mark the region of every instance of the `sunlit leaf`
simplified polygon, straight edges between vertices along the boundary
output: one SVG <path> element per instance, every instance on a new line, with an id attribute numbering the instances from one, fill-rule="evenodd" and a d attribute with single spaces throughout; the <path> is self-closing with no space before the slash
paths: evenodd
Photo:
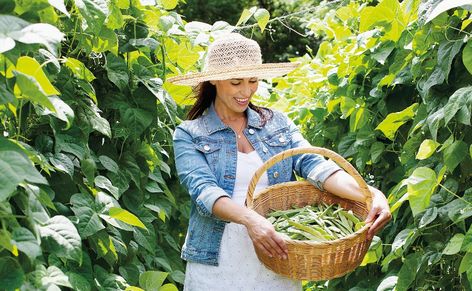
<path id="1" fill-rule="evenodd" d="M 421 160 L 427 159 L 428 158 L 434 153 L 436 149 L 440 144 L 434 140 L 426 139 L 421 143 L 420 147 L 416 156 L 416 159 Z"/>
<path id="2" fill-rule="evenodd" d="M 261 32 L 263 32 L 270 18 L 270 14 L 266 9 L 260 8 L 254 13 L 254 17 L 256 20 L 258 25 L 261 30 Z"/>
<path id="3" fill-rule="evenodd" d="M 399 128 L 401 126 L 414 117 L 416 112 L 416 108 L 418 107 L 418 103 L 415 103 L 400 112 L 390 113 L 375 129 L 381 130 L 387 138 L 394 141 L 395 134 Z"/>
<path id="4" fill-rule="evenodd" d="M 131 225 L 139 227 L 144 229 L 148 229 L 146 227 L 141 221 L 138 217 L 128 211 L 127 210 L 116 207 L 112 207 L 111 209 L 110 207 L 109 213 L 110 217 L 124 222 Z"/>

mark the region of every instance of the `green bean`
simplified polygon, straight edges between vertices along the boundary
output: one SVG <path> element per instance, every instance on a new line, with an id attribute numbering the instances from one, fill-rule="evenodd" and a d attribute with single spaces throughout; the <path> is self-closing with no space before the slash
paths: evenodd
<path id="1" fill-rule="evenodd" d="M 358 218 L 351 210 L 345 210 L 338 205 L 328 204 L 322 202 L 316 205 L 308 205 L 301 207 L 293 206 L 292 209 L 272 211 L 267 215 L 269 220 L 274 226 L 275 230 L 279 232 L 286 238 L 299 240 L 325 241 L 338 239 L 349 235 L 363 227 L 366 224 Z"/>

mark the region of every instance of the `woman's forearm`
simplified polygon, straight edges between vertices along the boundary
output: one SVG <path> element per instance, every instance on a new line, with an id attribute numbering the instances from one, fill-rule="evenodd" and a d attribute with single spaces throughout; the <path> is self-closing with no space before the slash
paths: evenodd
<path id="1" fill-rule="evenodd" d="M 352 176 L 347 173 L 343 171 L 338 171 L 333 174 L 326 179 L 323 185 L 324 189 L 329 192 L 340 197 L 362 202 L 365 201 L 365 197 L 356 181 Z"/>
<path id="2" fill-rule="evenodd" d="M 250 221 L 257 213 L 243 206 L 237 204 L 227 197 L 221 197 L 215 201 L 214 205 L 212 210 L 214 215 L 220 219 L 245 225 L 247 226 Z"/>

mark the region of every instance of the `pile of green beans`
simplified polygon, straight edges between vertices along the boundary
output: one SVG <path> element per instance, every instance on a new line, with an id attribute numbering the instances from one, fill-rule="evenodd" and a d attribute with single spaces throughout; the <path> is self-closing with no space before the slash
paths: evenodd
<path id="1" fill-rule="evenodd" d="M 292 209 L 275 211 L 268 213 L 267 218 L 274 226 L 275 230 L 291 239 L 298 240 L 309 240 L 321 242 L 333 240 L 341 238 L 353 233 L 363 227 L 366 224 L 358 218 L 351 210 L 346 210 L 338 205 L 328 205 L 324 203 L 314 205 L 308 205 L 302 208 L 296 208 Z"/>

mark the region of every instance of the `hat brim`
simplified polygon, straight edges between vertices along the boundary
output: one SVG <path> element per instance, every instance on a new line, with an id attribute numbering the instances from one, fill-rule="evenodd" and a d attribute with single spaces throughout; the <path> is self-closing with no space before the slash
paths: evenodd
<path id="1" fill-rule="evenodd" d="M 166 80 L 169 82 L 180 85 L 196 86 L 202 82 L 213 80 L 224 80 L 238 78 L 246 78 L 255 77 L 263 79 L 278 77 L 286 74 L 293 70 L 301 64 L 296 62 L 290 63 L 268 63 L 257 65 L 235 67 L 227 69 L 205 71 L 207 72 L 192 73 L 184 75 L 172 77 Z"/>

